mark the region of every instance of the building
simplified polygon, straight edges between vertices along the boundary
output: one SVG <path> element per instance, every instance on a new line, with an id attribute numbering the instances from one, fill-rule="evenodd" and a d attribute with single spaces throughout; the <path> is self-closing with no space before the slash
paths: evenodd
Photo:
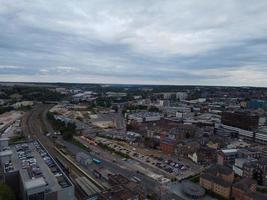
<path id="1" fill-rule="evenodd" d="M 72 96 L 73 101 L 76 102 L 83 102 L 81 101 L 91 102 L 95 100 L 96 99 L 95 95 L 96 94 L 91 91 L 84 91 L 86 92 L 78 93 Z"/>
<path id="2" fill-rule="evenodd" d="M 59 166 L 52 157 L 41 144 L 37 141 L 26 143 L 20 143 L 13 146 L 9 146 L 9 150 L 0 151 L 1 163 L 1 167 L 4 173 L 4 180 L 6 184 L 13 188 L 16 193 L 20 195 L 20 199 L 25 200 L 63 200 L 67 199 L 74 200 L 74 186 Z M 4 140 L 4 144 L 0 140 L 1 146 L 6 145 Z M 6 150 L 8 146 L 6 146 Z"/>
<path id="3" fill-rule="evenodd" d="M 181 141 L 185 139 L 193 137 L 196 131 L 196 126 L 191 124 L 178 124 L 177 127 L 171 129 L 168 134 L 171 135 L 173 135 L 177 142 Z"/>
<path id="4" fill-rule="evenodd" d="M 235 164 L 233 166 L 233 170 L 235 174 L 241 177 L 247 177 L 252 178 L 253 174 L 253 171 L 248 171 L 248 167 L 245 171 L 245 167 L 249 164 L 255 162 L 253 163 L 257 162 L 257 159 L 251 158 L 238 158 L 236 159 L 235 160 Z"/>
<path id="5" fill-rule="evenodd" d="M 267 195 L 265 195 L 262 193 L 256 192 L 256 181 L 253 180 L 248 178 L 243 178 L 245 179 L 242 179 L 238 182 L 232 185 L 232 195 L 230 196 L 236 200 L 263 200 L 267 199 Z"/>
<path id="6" fill-rule="evenodd" d="M 240 158 L 252 158 L 259 159 L 261 155 L 261 152 L 253 148 L 245 148 L 243 149 L 239 149 L 238 152 Z"/>
<path id="7" fill-rule="evenodd" d="M 181 183 L 182 193 L 187 197 L 191 199 L 202 199 L 205 195 L 205 190 L 197 184 L 186 180 Z"/>
<path id="8" fill-rule="evenodd" d="M 240 181 L 234 184 L 232 188 L 232 194 L 231 196 L 236 200 L 253 200 L 253 199 L 250 194 L 252 192 L 256 192 L 256 182 L 251 179 L 247 178 L 245 178 Z"/>
<path id="9" fill-rule="evenodd" d="M 168 100 L 159 100 L 159 106 L 164 107 L 170 106 L 170 101 Z"/>
<path id="10" fill-rule="evenodd" d="M 256 131 L 250 131 L 242 129 L 237 127 L 229 126 L 222 124 L 218 125 L 217 123 L 216 125 L 216 129 L 215 134 L 220 136 L 223 137 L 227 137 L 238 138 L 262 144 L 267 144 L 267 130 L 264 128 L 259 129 Z"/>
<path id="11" fill-rule="evenodd" d="M 162 92 L 160 93 L 153 93 L 153 97 L 157 98 L 158 99 L 163 99 L 168 100 L 177 98 L 176 97 L 176 93 L 172 92 Z"/>
<path id="12" fill-rule="evenodd" d="M 160 148 L 163 152 L 163 153 L 167 154 L 171 154 L 174 153 L 175 148 L 177 143 L 175 138 L 171 135 L 163 133 L 160 136 Z"/>
<path id="13" fill-rule="evenodd" d="M 243 113 L 235 112 L 236 113 L 228 112 L 223 112 L 222 115 L 221 122 L 226 125 L 235 127 L 246 130 L 250 130 L 248 131 L 254 130 L 258 128 L 259 121 L 259 117 L 257 116 L 251 115 L 247 113 L 241 112 Z"/>
<path id="14" fill-rule="evenodd" d="M 255 109 L 264 108 L 267 106 L 266 102 L 264 100 L 260 100 L 254 99 L 252 100 L 250 100 L 247 104 L 247 108 L 251 109 Z"/>
<path id="15" fill-rule="evenodd" d="M 187 99 L 188 95 L 186 92 L 177 92 L 176 95 L 176 99 L 179 99 L 180 101 L 185 100 Z"/>
<path id="16" fill-rule="evenodd" d="M 159 121 L 162 117 L 160 113 L 154 112 L 139 112 L 137 113 L 129 114 L 128 117 L 129 120 L 133 120 L 139 123 L 148 122 L 152 122 Z"/>
<path id="17" fill-rule="evenodd" d="M 92 162 L 92 157 L 89 155 L 83 152 L 80 152 L 76 154 L 76 161 L 78 162 L 82 165 L 87 166 L 91 164 Z"/>
<path id="18" fill-rule="evenodd" d="M 261 158 L 267 159 L 267 147 L 265 147 L 261 149 Z"/>
<path id="19" fill-rule="evenodd" d="M 265 128 L 266 129 L 261 129 L 256 132 L 255 135 L 255 140 L 254 138 L 255 142 L 263 144 L 267 144 L 267 129 Z"/>
<path id="20" fill-rule="evenodd" d="M 214 162 L 216 159 L 216 150 L 208 147 L 200 147 L 199 149 L 192 154 L 188 154 L 188 157 L 194 162 L 198 164 L 205 165 L 209 165 L 209 164 Z"/>
<path id="21" fill-rule="evenodd" d="M 12 105 L 13 108 L 17 109 L 23 107 L 29 107 L 33 106 L 34 102 L 33 104 L 33 101 L 21 101 L 23 102 L 18 102 Z"/>
<path id="22" fill-rule="evenodd" d="M 234 180 L 234 175 L 233 171 L 229 168 L 224 166 L 216 165 L 214 165 L 205 171 L 200 177 L 200 185 L 205 188 L 205 189 L 210 191 L 225 198 L 230 198 L 231 192 L 231 186 Z"/>
<path id="23" fill-rule="evenodd" d="M 111 97 L 118 98 L 126 97 L 127 95 L 127 93 L 117 92 L 106 92 L 107 97 Z"/>
<path id="24" fill-rule="evenodd" d="M 235 159 L 238 158 L 239 154 L 238 155 L 238 150 L 236 149 L 226 149 L 218 151 L 217 156 L 217 164 L 222 165 L 231 165 L 231 166 L 235 163 Z"/>
<path id="25" fill-rule="evenodd" d="M 267 185 L 267 160 L 265 159 L 258 159 L 260 160 L 255 160 L 252 162 L 248 162 L 244 163 L 243 168 L 243 177 L 250 178 L 254 178 L 260 186 L 261 185 Z"/>
<path id="26" fill-rule="evenodd" d="M 243 177 L 249 178 L 253 178 L 254 174 L 254 172 L 257 166 L 256 163 L 258 161 L 253 161 L 255 162 L 245 162 L 243 165 Z"/>
<path id="27" fill-rule="evenodd" d="M 191 153 L 191 155 L 195 153 L 193 152 L 197 152 L 200 148 L 200 146 L 199 142 L 196 141 L 191 139 L 186 139 L 188 140 L 183 140 L 183 141 L 177 144 L 175 152 L 178 157 L 183 157 L 187 158 L 189 154 L 190 155 Z"/>

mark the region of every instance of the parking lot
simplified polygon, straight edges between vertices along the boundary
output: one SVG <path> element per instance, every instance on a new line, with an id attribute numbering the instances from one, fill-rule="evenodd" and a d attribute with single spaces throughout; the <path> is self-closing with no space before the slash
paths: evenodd
<path id="1" fill-rule="evenodd" d="M 47 184 L 54 187 L 54 189 L 59 188 L 64 188 L 70 186 L 69 182 L 58 166 L 52 158 L 44 148 L 38 141 L 33 141 L 35 142 L 17 144 L 13 147 L 16 153 L 14 156 L 13 162 L 17 168 L 21 168 L 23 171 L 22 175 L 25 180 L 32 179 L 40 178 L 44 178 L 47 182 Z M 18 159 L 14 158 L 17 157 Z"/>
<path id="2" fill-rule="evenodd" d="M 189 176 L 194 174 L 195 170 L 192 169 L 190 165 L 182 161 L 175 161 L 171 159 L 168 159 L 152 155 L 148 156 L 141 154 L 135 151 L 135 148 L 131 149 L 127 148 L 107 139 L 99 138 L 98 137 L 97 142 L 100 143 L 104 144 L 113 149 L 115 152 L 119 152 L 125 154 L 138 161 L 144 164 L 151 166 L 151 167 L 159 169 L 174 178 L 175 177 L 179 179 L 182 179 Z"/>

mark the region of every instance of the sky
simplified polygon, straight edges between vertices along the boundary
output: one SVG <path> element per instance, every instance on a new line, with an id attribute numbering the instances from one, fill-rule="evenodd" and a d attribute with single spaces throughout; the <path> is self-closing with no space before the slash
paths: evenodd
<path id="1" fill-rule="evenodd" d="M 254 1 L 248 0 L 133 0 L 29 0 L 25 1 L 17 0 L 0 0 L 0 81 L 41 82 L 111 83 L 142 84 L 208 85 L 251 86 L 260 86 L 267 87 L 267 0 L 261 0 Z"/>

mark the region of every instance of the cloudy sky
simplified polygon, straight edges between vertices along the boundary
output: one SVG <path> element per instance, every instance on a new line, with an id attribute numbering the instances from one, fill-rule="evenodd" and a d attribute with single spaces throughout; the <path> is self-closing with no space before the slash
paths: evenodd
<path id="1" fill-rule="evenodd" d="M 0 0 L 0 81 L 82 82 L 112 83 L 163 84 L 181 84 L 267 86 L 267 0 L 261 0 L 254 1 L 248 0 L 133 0 L 5 0 Z"/>

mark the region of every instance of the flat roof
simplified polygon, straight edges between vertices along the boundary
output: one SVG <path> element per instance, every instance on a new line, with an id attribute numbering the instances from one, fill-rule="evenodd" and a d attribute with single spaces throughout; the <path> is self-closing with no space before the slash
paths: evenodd
<path id="1" fill-rule="evenodd" d="M 24 185 L 25 189 L 35 187 L 34 185 L 35 183 L 38 187 L 45 184 L 52 191 L 57 191 L 63 188 L 71 186 L 70 182 L 54 160 L 51 157 L 48 153 L 38 141 L 33 141 L 33 142 L 17 144 L 9 147 L 13 150 L 13 153 L 11 159 L 13 166 L 15 171 L 18 170 L 21 176 L 22 181 Z"/>
<path id="2" fill-rule="evenodd" d="M 27 190 L 36 188 L 41 187 L 43 187 L 47 185 L 47 184 L 43 177 L 41 177 L 39 178 L 30 180 L 24 183 L 25 185 L 25 189 Z"/>
<path id="3" fill-rule="evenodd" d="M 224 153 L 237 153 L 238 150 L 236 149 L 225 149 L 221 151 Z"/>
<path id="4" fill-rule="evenodd" d="M 13 155 L 11 154 L 13 153 L 12 150 L 4 150 L 6 151 L 1 151 L 0 153 L 0 157 L 7 156 Z"/>
<path id="5" fill-rule="evenodd" d="M 8 141 L 10 139 L 7 137 L 0 137 L 0 141 Z"/>

